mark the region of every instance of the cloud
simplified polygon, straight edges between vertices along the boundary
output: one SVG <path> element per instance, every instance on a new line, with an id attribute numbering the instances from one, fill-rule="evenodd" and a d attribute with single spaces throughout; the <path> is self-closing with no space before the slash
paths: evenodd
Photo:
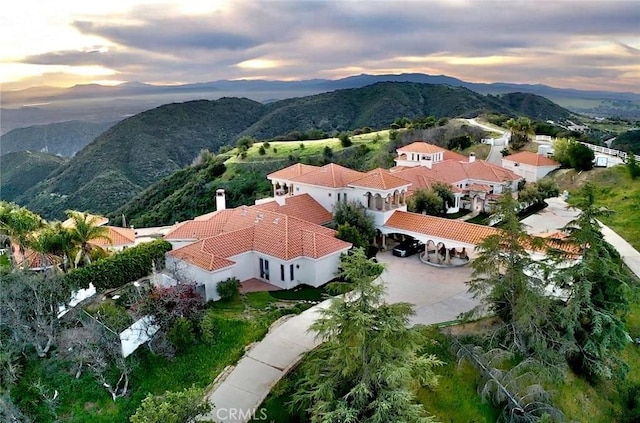
<path id="1" fill-rule="evenodd" d="M 104 45 L 80 50 L 63 50 L 25 57 L 20 62 L 44 65 L 101 66 L 113 70 L 121 80 L 191 82 L 254 77 L 285 78 L 341 77 L 352 73 L 413 72 L 442 73 L 474 81 L 544 82 L 552 85 L 584 83 L 602 84 L 612 78 L 603 89 L 638 89 L 640 75 L 638 26 L 640 10 L 633 1 L 483 1 L 343 1 L 234 1 L 202 13 L 183 13 L 178 6 L 142 5 L 119 15 L 86 15 L 73 20 L 73 27 L 84 36 L 104 40 Z"/>

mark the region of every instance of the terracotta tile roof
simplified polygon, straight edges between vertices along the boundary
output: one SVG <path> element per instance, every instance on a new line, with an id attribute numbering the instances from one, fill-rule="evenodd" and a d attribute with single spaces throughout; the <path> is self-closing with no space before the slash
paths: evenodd
<path id="1" fill-rule="evenodd" d="M 51 267 L 62 263 L 62 258 L 51 254 L 46 254 L 44 255 L 29 248 L 25 248 L 24 256 L 20 251 L 19 245 L 12 242 L 11 245 L 13 258 L 18 267 L 25 269 L 42 269 Z"/>
<path id="2" fill-rule="evenodd" d="M 100 238 L 92 240 L 88 243 L 101 247 L 112 247 L 131 246 L 135 244 L 135 230 L 128 228 L 123 228 L 110 226 L 106 226 L 108 229 L 108 233 L 105 235 L 109 238 Z"/>
<path id="3" fill-rule="evenodd" d="M 380 190 L 389 190 L 404 187 L 411 185 L 411 182 L 391 174 L 389 171 L 381 168 L 377 168 L 369 172 L 361 178 L 349 183 L 349 186 L 368 188 Z"/>
<path id="4" fill-rule="evenodd" d="M 293 178 L 289 179 L 290 181 L 334 188 L 340 188 L 345 187 L 350 183 L 366 175 L 365 173 L 360 172 L 332 163 L 331 163 Z"/>
<path id="5" fill-rule="evenodd" d="M 501 183 L 507 181 L 513 181 L 523 179 L 510 170 L 509 170 L 482 160 L 476 160 L 472 162 L 465 161 L 461 162 L 453 160 L 447 160 L 445 161 L 433 164 L 432 169 L 437 175 L 435 179 L 446 181 L 450 183 L 455 183 L 467 179 L 472 179 L 490 182 Z"/>
<path id="6" fill-rule="evenodd" d="M 333 219 L 333 215 L 308 194 L 303 194 L 285 197 L 285 204 L 281 206 L 274 200 L 270 202 L 255 206 L 254 207 L 264 210 L 277 212 L 298 218 L 313 223 L 320 225 L 328 223 Z"/>
<path id="7" fill-rule="evenodd" d="M 208 271 L 213 271 L 222 269 L 234 265 L 235 262 L 213 254 L 203 250 L 204 241 L 200 241 L 171 252 L 173 256 Z"/>
<path id="8" fill-rule="evenodd" d="M 560 163 L 545 156 L 533 152 L 527 151 L 523 151 L 504 157 L 502 160 L 534 166 L 560 166 Z"/>
<path id="9" fill-rule="evenodd" d="M 468 157 L 462 154 L 453 151 L 447 150 L 445 150 L 443 160 L 449 160 L 464 161 L 468 161 Z"/>
<path id="10" fill-rule="evenodd" d="M 400 153 L 426 153 L 428 154 L 442 152 L 446 150 L 441 147 L 421 141 L 418 141 L 405 146 L 396 150 Z"/>
<path id="11" fill-rule="evenodd" d="M 189 262 L 208 270 L 212 270 L 228 266 L 229 258 L 242 253 L 252 251 L 260 252 L 286 261 L 300 256 L 318 258 L 350 248 L 350 244 L 335 238 L 335 231 L 296 217 L 268 210 L 262 205 L 225 210 L 211 215 L 208 220 L 194 220 L 181 223 L 165 236 L 166 239 L 180 240 L 185 239 L 199 239 L 199 241 L 168 253 L 179 258 L 186 257 Z M 298 207 L 302 210 L 312 203 L 302 195 L 291 204 L 292 209 Z M 268 203 L 267 207 L 273 207 Z"/>
<path id="12" fill-rule="evenodd" d="M 267 175 L 267 179 L 290 180 L 294 178 L 318 169 L 320 167 L 304 164 L 298 163 Z"/>
<path id="13" fill-rule="evenodd" d="M 445 181 L 441 181 L 437 179 L 437 173 L 427 167 L 419 166 L 414 167 L 404 167 L 393 172 L 393 174 L 398 176 L 403 179 L 411 182 L 411 186 L 409 188 L 409 192 L 412 193 L 420 189 L 427 189 L 432 188 L 434 184 L 441 183 L 450 186 L 453 192 L 461 192 L 461 189 L 454 185 Z"/>
<path id="14" fill-rule="evenodd" d="M 400 211 L 395 211 L 385 223 L 386 227 L 399 229 L 416 232 L 440 238 L 448 239 L 472 245 L 478 245 L 485 237 L 500 233 L 497 229 L 491 227 L 474 224 L 461 221 L 432 216 Z"/>

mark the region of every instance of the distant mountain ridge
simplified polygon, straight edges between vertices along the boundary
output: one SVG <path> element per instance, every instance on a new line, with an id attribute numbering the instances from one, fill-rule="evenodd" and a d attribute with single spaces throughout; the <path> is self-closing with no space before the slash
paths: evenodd
<path id="1" fill-rule="evenodd" d="M 148 108 L 171 102 L 202 98 L 217 98 L 230 95 L 250 98 L 260 101 L 276 98 L 283 99 L 321 93 L 340 89 L 359 88 L 379 82 L 407 82 L 450 85 L 456 87 L 463 87 L 481 94 L 502 94 L 512 92 L 522 92 L 544 96 L 575 112 L 593 114 L 600 116 L 640 117 L 640 93 L 599 90 L 580 90 L 569 88 L 560 88 L 539 84 L 521 84 L 501 82 L 489 83 L 475 83 L 444 75 L 432 75 L 416 73 L 378 75 L 361 74 L 335 80 L 317 79 L 294 81 L 260 80 L 221 80 L 209 82 L 162 86 L 131 82 L 115 86 L 104 86 L 95 84 L 79 85 L 67 88 L 42 87 L 3 92 L 3 107 L 15 108 L 30 104 L 71 101 L 83 99 L 87 100 L 106 99 L 130 102 L 147 100 Z"/>
<path id="2" fill-rule="evenodd" d="M 5 154 L 0 157 L 0 200 L 8 201 L 12 201 L 39 182 L 43 180 L 51 173 L 64 163 L 65 159 L 57 156 L 40 152 L 21 151 Z"/>
<path id="3" fill-rule="evenodd" d="M 294 131 L 305 131 L 318 128 L 330 133 L 368 126 L 375 129 L 386 127 L 399 117 L 415 118 L 431 115 L 438 117 L 471 117 L 487 112 L 518 115 L 523 104 L 527 103 L 544 105 L 544 110 L 537 110 L 535 116 L 531 115 L 536 107 L 526 109 L 524 114 L 538 118 L 559 120 L 571 116 L 570 112 L 544 99 L 528 94 L 521 95 L 516 98 L 506 97 L 483 96 L 465 88 L 440 85 L 383 82 L 361 88 L 341 90 L 265 104 L 244 98 L 224 98 L 213 101 L 203 100 L 169 104 L 149 110 L 121 121 L 103 133 L 45 180 L 19 197 L 19 202 L 48 217 L 60 216 L 63 211 L 69 208 L 105 213 L 115 210 L 151 184 L 191 163 L 202 148 L 217 152 L 222 145 L 234 145 L 239 137 L 246 135 L 267 139 Z"/>
<path id="4" fill-rule="evenodd" d="M 92 141 L 99 135 L 113 125 L 113 123 L 98 123 L 78 121 L 55 123 L 44 125 L 37 125 L 12 130 L 0 137 L 0 155 L 18 151 L 40 151 L 65 157 L 71 157 Z"/>

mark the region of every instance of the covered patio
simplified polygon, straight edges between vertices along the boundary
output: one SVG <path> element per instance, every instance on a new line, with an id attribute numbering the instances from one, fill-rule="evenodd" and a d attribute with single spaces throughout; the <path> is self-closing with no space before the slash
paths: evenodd
<path id="1" fill-rule="evenodd" d="M 498 233 L 495 228 L 460 221 L 408 212 L 397 211 L 379 228 L 380 234 L 378 242 L 383 249 L 392 248 L 388 244 L 389 238 L 394 239 L 409 237 L 418 240 L 424 244 L 424 251 L 419 253 L 420 262 L 428 265 L 447 268 L 464 266 L 470 263 L 473 257 L 475 248 L 485 237 Z"/>

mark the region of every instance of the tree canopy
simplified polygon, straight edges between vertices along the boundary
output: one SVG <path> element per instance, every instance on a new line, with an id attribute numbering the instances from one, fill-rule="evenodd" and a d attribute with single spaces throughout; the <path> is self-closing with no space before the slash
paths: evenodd
<path id="1" fill-rule="evenodd" d="M 311 423 L 346 421 L 369 423 L 378 422 L 432 422 L 423 407 L 415 403 L 414 386 L 436 386 L 437 378 L 432 371 L 434 367 L 442 364 L 434 355 L 421 355 L 420 347 L 425 341 L 418 331 L 408 328 L 409 316 L 413 313 L 412 306 L 404 303 L 388 304 L 384 302 L 384 287 L 376 278 L 384 270 L 384 265 L 368 260 L 361 249 L 355 249 L 353 254 L 345 255 L 342 265 L 343 276 L 354 284 L 354 290 L 350 293 L 334 298 L 328 308 L 321 311 L 321 317 L 310 327 L 324 343 L 310 354 L 303 365 L 303 377 L 299 383 L 293 399 L 293 406 L 308 412 Z"/>

